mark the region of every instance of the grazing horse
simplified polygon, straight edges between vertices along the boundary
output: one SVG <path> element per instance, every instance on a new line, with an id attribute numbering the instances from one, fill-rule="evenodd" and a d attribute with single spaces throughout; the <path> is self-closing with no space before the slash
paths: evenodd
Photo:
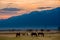
<path id="1" fill-rule="evenodd" d="M 31 36 L 37 36 L 37 33 L 31 33 Z"/>
<path id="2" fill-rule="evenodd" d="M 20 37 L 20 33 L 16 33 L 16 37 Z"/>
<path id="3" fill-rule="evenodd" d="M 40 35 L 44 37 L 44 33 L 40 33 L 39 31 L 38 36 L 40 36 Z"/>

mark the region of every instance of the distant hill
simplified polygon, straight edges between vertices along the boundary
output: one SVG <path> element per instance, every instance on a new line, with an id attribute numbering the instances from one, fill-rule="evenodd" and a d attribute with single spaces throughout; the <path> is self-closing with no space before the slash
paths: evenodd
<path id="1" fill-rule="evenodd" d="M 25 28 L 29 27 L 33 28 L 36 27 L 36 28 L 42 25 L 47 26 L 47 25 L 52 26 L 56 26 L 54 25 L 59 26 L 60 24 L 60 7 L 50 10 L 38 11 L 33 11 L 28 14 L 24 14 L 19 16 L 16 16 L 9 18 L 5 20 L 0 20 L 0 27 L 13 27 L 11 28 L 16 27 L 16 28 L 19 27 Z"/>

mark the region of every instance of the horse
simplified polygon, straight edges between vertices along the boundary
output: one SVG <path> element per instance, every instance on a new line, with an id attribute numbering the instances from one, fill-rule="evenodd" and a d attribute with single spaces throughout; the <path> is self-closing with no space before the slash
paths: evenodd
<path id="1" fill-rule="evenodd" d="M 37 36 L 37 33 L 31 33 L 31 36 Z"/>
<path id="2" fill-rule="evenodd" d="M 40 33 L 39 31 L 38 36 L 40 36 L 40 35 L 44 37 L 44 33 Z"/>
<path id="3" fill-rule="evenodd" d="M 16 33 L 16 37 L 20 37 L 20 33 Z"/>

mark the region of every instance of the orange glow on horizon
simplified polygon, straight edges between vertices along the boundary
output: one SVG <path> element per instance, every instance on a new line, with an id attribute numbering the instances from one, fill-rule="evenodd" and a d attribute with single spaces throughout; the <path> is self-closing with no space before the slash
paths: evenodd
<path id="1" fill-rule="evenodd" d="M 53 8 L 60 7 L 60 0 L 0 0 L 0 9 L 7 8 L 7 7 L 18 8 L 20 9 L 21 8 L 25 10 L 19 11 L 17 13 L 13 14 L 14 13 L 10 14 L 9 13 L 7 14 L 0 13 L 1 15 L 0 14 L 0 19 L 4 19 L 9 18 L 13 16 L 16 16 L 24 14 L 28 12 L 30 12 L 37 9 L 39 7 L 52 7 Z M 1 9 L 0 11 L 1 13 Z"/>
<path id="2" fill-rule="evenodd" d="M 0 19 L 6 19 L 12 16 L 6 15 L 0 15 Z"/>

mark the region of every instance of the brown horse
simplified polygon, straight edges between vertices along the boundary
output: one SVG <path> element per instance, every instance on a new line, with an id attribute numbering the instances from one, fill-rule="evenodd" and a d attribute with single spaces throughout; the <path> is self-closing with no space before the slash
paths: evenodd
<path id="1" fill-rule="evenodd" d="M 37 33 L 31 33 L 31 36 L 37 36 Z"/>
<path id="2" fill-rule="evenodd" d="M 20 37 L 20 33 L 16 33 L 16 37 Z"/>
<path id="3" fill-rule="evenodd" d="M 38 36 L 40 36 L 40 35 L 44 37 L 44 33 L 40 33 L 39 31 Z"/>

